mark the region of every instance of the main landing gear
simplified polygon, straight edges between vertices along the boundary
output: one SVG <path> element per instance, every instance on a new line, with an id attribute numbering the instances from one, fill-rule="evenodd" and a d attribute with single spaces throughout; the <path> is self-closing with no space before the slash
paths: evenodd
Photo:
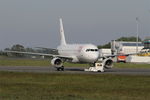
<path id="1" fill-rule="evenodd" d="M 64 71 L 64 66 L 60 66 L 62 67 L 56 67 L 57 69 L 57 71 Z"/>

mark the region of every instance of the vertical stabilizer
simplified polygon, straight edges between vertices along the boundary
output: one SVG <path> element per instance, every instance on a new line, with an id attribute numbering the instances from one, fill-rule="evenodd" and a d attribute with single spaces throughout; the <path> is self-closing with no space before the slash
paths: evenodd
<path id="1" fill-rule="evenodd" d="M 64 30 L 62 20 L 60 17 L 60 33 L 61 39 L 60 43 L 61 41 L 60 45 L 66 45 L 66 42 L 64 34 Z"/>

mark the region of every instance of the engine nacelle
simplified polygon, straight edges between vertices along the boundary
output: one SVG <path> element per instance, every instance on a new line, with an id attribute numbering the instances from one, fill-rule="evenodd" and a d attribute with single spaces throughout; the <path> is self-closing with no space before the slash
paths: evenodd
<path id="1" fill-rule="evenodd" d="M 51 60 L 51 64 L 56 67 L 62 67 L 63 63 L 63 61 L 59 58 L 54 58 Z"/>
<path id="2" fill-rule="evenodd" d="M 111 58 L 107 58 L 103 60 L 104 67 L 107 69 L 111 69 L 113 66 L 113 60 Z"/>

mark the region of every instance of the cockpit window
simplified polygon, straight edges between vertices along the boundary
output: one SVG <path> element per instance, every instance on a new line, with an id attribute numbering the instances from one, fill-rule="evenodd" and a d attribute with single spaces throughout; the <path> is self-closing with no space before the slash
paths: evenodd
<path id="1" fill-rule="evenodd" d="M 86 52 L 90 52 L 89 51 L 93 52 L 97 52 L 99 50 L 97 49 L 86 49 Z"/>
<path id="2" fill-rule="evenodd" d="M 98 49 L 95 49 L 95 51 L 98 51 Z"/>
<path id="3" fill-rule="evenodd" d="M 91 49 L 87 49 L 86 52 L 89 52 L 90 50 Z"/>
<path id="4" fill-rule="evenodd" d="M 91 49 L 91 51 L 96 51 L 93 49 Z"/>

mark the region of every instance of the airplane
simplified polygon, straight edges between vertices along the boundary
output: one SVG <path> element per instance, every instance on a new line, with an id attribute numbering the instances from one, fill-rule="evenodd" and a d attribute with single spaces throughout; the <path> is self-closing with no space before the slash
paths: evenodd
<path id="1" fill-rule="evenodd" d="M 9 53 L 13 53 L 30 54 L 34 55 L 47 56 L 52 57 L 51 64 L 55 67 L 56 67 L 58 71 L 63 71 L 64 69 L 63 63 L 65 62 L 80 63 L 87 63 L 91 65 L 95 65 L 96 62 L 98 62 L 98 59 L 102 58 L 103 64 L 104 64 L 104 68 L 105 68 L 109 69 L 113 67 L 113 60 L 110 58 L 115 56 L 113 55 L 101 57 L 100 58 L 99 54 L 100 56 L 99 51 L 96 45 L 92 44 L 70 44 L 66 43 L 66 41 L 64 33 L 63 23 L 61 18 L 59 19 L 60 23 L 60 44 L 57 48 L 58 53 L 57 55 L 55 54 L 49 54 L 28 52 L 11 51 L 5 51 Z M 55 50 L 54 48 L 53 50 Z"/>

